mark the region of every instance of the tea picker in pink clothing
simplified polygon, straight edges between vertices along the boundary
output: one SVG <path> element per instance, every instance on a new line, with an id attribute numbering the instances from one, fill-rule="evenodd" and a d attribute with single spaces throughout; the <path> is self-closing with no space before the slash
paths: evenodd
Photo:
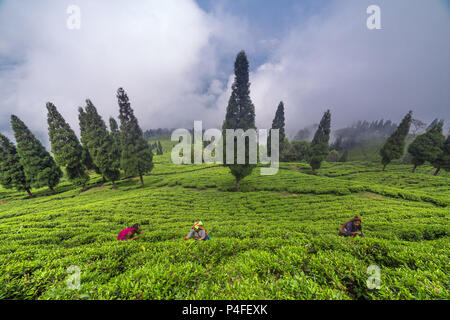
<path id="1" fill-rule="evenodd" d="M 136 234 L 141 234 L 140 224 L 136 224 L 131 227 L 125 229 L 121 231 L 118 235 L 117 240 L 123 241 L 130 240 L 134 240 L 138 238 L 139 236 Z"/>

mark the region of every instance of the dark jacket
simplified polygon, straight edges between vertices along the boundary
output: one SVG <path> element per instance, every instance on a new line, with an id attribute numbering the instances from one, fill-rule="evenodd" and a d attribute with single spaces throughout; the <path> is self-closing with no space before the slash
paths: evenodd
<path id="1" fill-rule="evenodd" d="M 364 237 L 362 233 L 362 225 L 356 226 L 353 221 L 351 221 L 347 223 L 344 228 L 344 233 L 340 232 L 339 231 L 339 235 L 344 236 L 350 236 L 355 232 L 361 232 L 361 237 Z"/>

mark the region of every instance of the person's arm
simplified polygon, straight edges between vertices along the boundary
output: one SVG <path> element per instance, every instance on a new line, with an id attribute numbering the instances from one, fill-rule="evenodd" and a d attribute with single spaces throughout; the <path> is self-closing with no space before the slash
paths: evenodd
<path id="1" fill-rule="evenodd" d="M 194 232 L 192 228 L 189 233 L 184 239 L 185 240 L 186 240 L 190 239 Z"/>
<path id="2" fill-rule="evenodd" d="M 357 226 L 353 225 L 353 230 L 354 230 L 353 234 L 356 235 L 361 235 L 362 228 L 360 227 L 362 226 Z"/>
<path id="3" fill-rule="evenodd" d="M 135 239 L 139 238 L 139 235 L 134 235 L 133 239 L 132 237 L 131 240 L 135 240 Z"/>
<path id="4" fill-rule="evenodd" d="M 362 232 L 362 227 L 360 224 L 357 228 L 358 234 L 362 236 L 363 235 Z"/>
<path id="5" fill-rule="evenodd" d="M 128 240 L 134 240 L 138 238 L 138 236 L 134 234 L 136 233 L 132 231 L 128 233 L 127 233 L 125 237 L 127 241 Z"/>

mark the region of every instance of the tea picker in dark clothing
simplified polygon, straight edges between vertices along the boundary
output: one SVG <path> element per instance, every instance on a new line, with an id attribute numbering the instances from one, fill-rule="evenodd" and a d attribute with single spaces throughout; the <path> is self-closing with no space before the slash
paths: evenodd
<path id="1" fill-rule="evenodd" d="M 361 224 L 362 218 L 356 216 L 351 220 L 347 223 L 343 224 L 339 230 L 339 236 L 352 237 L 359 235 L 360 237 L 364 237 L 363 233 L 362 232 L 362 228 Z"/>

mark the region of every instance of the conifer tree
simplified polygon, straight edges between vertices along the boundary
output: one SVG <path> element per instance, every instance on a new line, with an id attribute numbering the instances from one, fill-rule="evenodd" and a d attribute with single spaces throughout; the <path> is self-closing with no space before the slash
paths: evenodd
<path id="1" fill-rule="evenodd" d="M 342 155 L 338 161 L 339 162 L 347 162 L 348 160 L 349 153 L 348 150 L 344 150 L 343 154 Z"/>
<path id="2" fill-rule="evenodd" d="M 118 147 L 114 142 L 114 138 L 108 131 L 105 123 L 99 114 L 92 102 L 88 99 L 86 102 L 85 113 L 80 112 L 85 119 L 83 135 L 85 139 L 87 147 L 94 163 L 98 167 L 100 172 L 104 178 L 112 182 L 114 188 L 117 188 L 115 183 L 120 177 L 120 155 Z"/>
<path id="3" fill-rule="evenodd" d="M 408 147 L 408 153 L 410 153 L 412 157 L 411 160 L 414 166 L 411 172 L 415 172 L 417 166 L 423 165 L 427 161 L 434 165 L 439 170 L 440 165 L 438 159 L 442 155 L 445 138 L 442 133 L 443 127 L 443 121 L 439 122 L 433 122 L 431 126 L 427 130 L 425 133 L 418 136 L 415 139 Z"/>
<path id="4" fill-rule="evenodd" d="M 404 151 L 405 147 L 405 140 L 408 135 L 412 119 L 412 111 L 408 111 L 410 112 L 405 116 L 400 124 L 390 137 L 387 140 L 381 149 L 380 154 L 382 158 L 383 170 L 384 171 L 386 167 L 392 160 L 399 159 L 403 156 Z"/>
<path id="5" fill-rule="evenodd" d="M 228 103 L 225 120 L 222 127 L 224 140 L 225 145 L 227 140 L 226 135 L 226 129 L 242 129 L 244 132 L 249 129 L 256 129 L 255 122 L 255 108 L 251 100 L 250 95 L 249 68 L 249 64 L 245 52 L 241 51 L 237 56 L 234 67 L 235 77 L 232 87 L 232 92 Z M 239 190 L 241 180 L 251 174 L 252 170 L 256 167 L 256 164 L 250 164 L 249 149 L 249 142 L 246 138 L 245 149 L 245 164 L 237 164 L 237 139 L 235 136 L 234 147 L 234 164 L 228 164 L 224 160 L 224 166 L 229 167 L 231 172 L 235 178 L 236 182 L 236 190 Z M 224 149 L 224 159 L 226 159 L 226 146 Z"/>
<path id="6" fill-rule="evenodd" d="M 163 149 L 161 144 L 160 141 L 158 141 L 157 146 L 157 153 L 158 155 L 162 155 L 163 153 Z"/>
<path id="7" fill-rule="evenodd" d="M 100 172 L 98 168 L 94 163 L 92 158 L 87 147 L 86 146 L 82 146 L 82 162 L 84 166 L 87 170 L 92 170 L 96 172 L 98 174 L 100 174 Z"/>
<path id="8" fill-rule="evenodd" d="M 278 107 L 274 118 L 272 124 L 272 129 L 279 129 L 279 154 L 282 154 L 283 151 L 285 146 L 285 119 L 284 108 L 284 104 L 281 100 Z M 267 143 L 267 153 L 270 157 L 271 153 L 271 132 L 269 132 Z"/>
<path id="9" fill-rule="evenodd" d="M 94 170 L 97 174 L 101 175 L 100 169 L 96 166 L 94 162 L 87 146 L 88 137 L 87 136 L 87 128 L 88 122 L 87 115 L 83 108 L 79 106 L 79 124 L 81 137 L 82 149 L 83 153 L 82 154 L 83 164 L 87 170 Z M 103 176 L 103 182 L 106 182 L 106 180 Z"/>
<path id="10" fill-rule="evenodd" d="M 118 125 L 116 121 L 113 117 L 110 117 L 109 122 L 110 132 L 117 147 L 119 151 L 120 152 L 121 152 L 120 141 L 120 133 Z"/>
<path id="11" fill-rule="evenodd" d="M 308 161 L 311 167 L 314 175 L 316 170 L 320 168 L 322 161 L 324 161 L 328 155 L 329 151 L 329 144 L 331 120 L 331 114 L 329 109 L 324 114 L 320 122 L 313 139 L 311 143 Z"/>
<path id="12" fill-rule="evenodd" d="M 119 118 L 120 122 L 121 156 L 121 167 L 124 171 L 126 177 L 138 176 L 140 177 L 141 185 L 144 186 L 143 175 L 149 172 L 153 169 L 153 155 L 146 140 L 144 139 L 142 130 L 139 126 L 138 121 L 134 114 L 133 110 L 130 105 L 128 96 L 122 88 L 119 88 L 117 92 L 117 97 L 120 110 Z"/>
<path id="13" fill-rule="evenodd" d="M 59 182 L 63 174 L 60 168 L 56 164 L 54 160 L 49 153 L 45 149 L 41 143 L 18 117 L 11 115 L 11 122 L 17 144 L 17 151 L 27 179 L 30 183 L 30 187 L 38 188 L 48 186 L 52 193 L 56 194 L 54 188 Z"/>
<path id="14" fill-rule="evenodd" d="M 437 176 L 441 169 L 443 163 L 442 158 L 444 154 L 444 150 L 446 139 L 443 134 L 444 120 L 440 120 L 436 126 L 431 130 L 432 139 L 435 143 L 436 149 L 434 152 L 429 152 L 429 156 L 428 160 L 436 169 L 433 175 Z"/>
<path id="15" fill-rule="evenodd" d="M 20 162 L 20 158 L 14 145 L 8 138 L 0 133 L 0 183 L 4 188 L 9 189 L 15 188 L 18 191 L 26 191 L 31 199 L 34 196 L 31 192 L 30 182 L 26 178 L 23 168 Z"/>
<path id="16" fill-rule="evenodd" d="M 439 168 L 448 171 L 450 171 L 450 135 L 448 135 L 447 138 L 444 143 L 442 148 L 442 152 L 440 156 L 438 157 L 437 162 L 439 164 Z M 436 176 L 439 172 L 439 170 L 438 169 L 435 173 Z"/>
<path id="17" fill-rule="evenodd" d="M 47 122 L 48 122 L 49 138 L 51 145 L 51 149 L 57 164 L 65 169 L 68 180 L 77 185 L 82 186 L 84 190 L 89 179 L 89 177 L 83 163 L 83 150 L 81 144 L 73 131 L 54 105 L 49 101 L 46 106 L 48 111 Z"/>

